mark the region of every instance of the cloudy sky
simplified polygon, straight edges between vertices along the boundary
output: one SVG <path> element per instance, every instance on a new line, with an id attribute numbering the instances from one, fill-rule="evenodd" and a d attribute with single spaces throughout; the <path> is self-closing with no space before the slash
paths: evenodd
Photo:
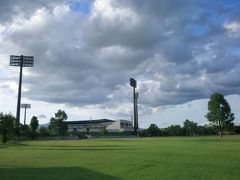
<path id="1" fill-rule="evenodd" d="M 41 124 L 49 122 L 50 117 L 59 109 L 64 109 L 69 116 L 69 120 L 76 120 L 96 118 L 131 119 L 132 109 L 132 89 L 129 85 L 129 78 L 133 76 L 138 82 L 140 127 L 147 127 L 151 123 L 155 123 L 162 128 L 172 124 L 181 124 L 187 118 L 200 124 L 207 122 L 204 116 L 207 112 L 207 103 L 211 93 L 218 92 L 223 94 L 229 102 L 236 117 L 235 123 L 240 123 L 240 30 L 240 2 L 235 0 L 147 0 L 143 1 L 135 0 L 46 0 L 0 0 L 0 111 L 16 113 L 17 91 L 18 86 L 19 68 L 9 66 L 9 55 L 31 55 L 35 57 L 35 66 L 31 68 L 24 68 L 23 82 L 22 103 L 29 103 L 33 106 L 28 112 L 28 116 L 37 115 Z M 23 122 L 23 112 L 21 121 Z"/>

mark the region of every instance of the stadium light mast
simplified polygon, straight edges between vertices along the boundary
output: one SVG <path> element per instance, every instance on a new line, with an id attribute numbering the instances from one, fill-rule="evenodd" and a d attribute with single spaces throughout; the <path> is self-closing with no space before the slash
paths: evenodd
<path id="1" fill-rule="evenodd" d="M 22 81 L 22 68 L 25 67 L 33 67 L 34 63 L 34 57 L 32 56 L 22 56 L 24 55 L 18 56 L 14 55 L 10 55 L 10 66 L 19 66 L 20 68 L 19 80 L 18 95 L 17 105 L 16 118 L 16 126 L 17 136 L 20 136 L 20 131 L 19 127 L 20 123 L 20 113 L 21 97 Z"/>
<path id="2" fill-rule="evenodd" d="M 138 132 L 138 127 L 137 116 L 136 101 L 136 93 L 135 93 L 137 85 L 137 81 L 135 79 L 131 78 L 130 79 L 130 86 L 134 87 L 133 88 L 133 106 L 134 120 L 134 131 L 137 136 Z"/>
<path id="3" fill-rule="evenodd" d="M 139 94 L 137 91 L 135 94 L 135 104 L 136 108 L 135 106 L 136 112 L 136 122 L 137 130 L 139 128 L 138 115 L 138 100 Z"/>
<path id="4" fill-rule="evenodd" d="M 29 104 L 21 104 L 21 108 L 24 108 L 25 109 L 24 118 L 24 125 L 26 125 L 26 109 L 30 109 L 31 107 L 31 105 Z"/>

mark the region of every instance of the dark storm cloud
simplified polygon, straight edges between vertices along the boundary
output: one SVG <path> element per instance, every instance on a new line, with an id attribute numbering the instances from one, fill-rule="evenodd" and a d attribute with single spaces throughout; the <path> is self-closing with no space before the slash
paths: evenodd
<path id="1" fill-rule="evenodd" d="M 5 41 L 13 42 L 26 54 L 35 55 L 35 67 L 29 70 L 30 74 L 23 78 L 28 91 L 23 95 L 31 99 L 57 103 L 65 103 L 73 106 L 98 105 L 105 107 L 115 107 L 114 104 L 127 103 L 131 97 L 131 89 L 128 84 L 129 77 L 135 77 L 139 82 L 138 90 L 140 94 L 139 102 L 144 106 L 152 107 L 162 105 L 172 105 L 184 103 L 195 99 L 208 98 L 212 92 L 219 91 L 226 95 L 239 92 L 240 82 L 236 77 L 239 72 L 239 35 L 240 29 L 232 35 L 231 29 L 225 27 L 226 23 L 236 22 L 240 24 L 237 15 L 236 7 L 240 8 L 240 5 L 232 1 L 216 1 L 212 2 L 183 0 L 176 1 L 168 0 L 160 1 L 156 0 L 142 1 L 115 0 L 111 1 L 93 2 L 90 13 L 86 15 L 81 12 L 71 10 L 68 3 L 64 1 L 55 1 L 50 5 L 45 1 L 38 1 L 28 4 L 32 10 L 22 13 L 32 26 L 23 24 L 20 28 L 7 32 L 3 37 Z M 17 2 L 9 1 L 2 6 L 10 8 L 9 12 L 20 14 L 11 7 L 25 7 L 26 1 Z M 12 22 L 14 15 L 7 17 L 1 16 L 0 21 L 4 24 Z M 33 14 L 40 17 L 37 22 L 31 18 Z M 47 7 L 36 15 L 36 10 Z M 15 6 L 10 6 L 11 2 Z"/>

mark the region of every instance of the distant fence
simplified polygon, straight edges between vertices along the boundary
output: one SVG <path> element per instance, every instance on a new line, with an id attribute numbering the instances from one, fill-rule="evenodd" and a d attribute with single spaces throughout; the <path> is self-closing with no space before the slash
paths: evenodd
<path id="1" fill-rule="evenodd" d="M 90 139 L 105 138 L 135 138 L 138 136 L 132 135 L 120 135 L 118 136 L 88 136 L 84 138 L 83 137 L 75 136 L 59 136 L 61 137 L 56 136 L 52 136 L 40 137 L 36 138 L 36 140 L 71 140 L 86 139 Z"/>
<path id="2" fill-rule="evenodd" d="M 22 136 L 17 138 L 17 139 L 21 141 L 32 140 L 70 140 L 87 139 L 105 138 L 131 138 L 138 137 L 132 132 L 108 132 L 104 134 L 103 133 L 93 132 L 90 132 L 86 133 L 71 133 L 62 136 L 54 135 L 45 135 L 37 134 L 33 137 Z"/>
<path id="3" fill-rule="evenodd" d="M 90 139 L 105 138 L 134 138 L 138 136 L 134 135 L 107 135 L 109 136 L 101 135 L 97 135 L 99 136 L 93 135 L 87 135 L 85 136 L 63 136 L 57 137 L 59 136 L 54 136 L 38 137 L 35 139 L 40 140 L 73 140 L 86 139 Z"/>
<path id="4" fill-rule="evenodd" d="M 45 137 L 38 137 L 35 139 L 40 140 L 71 140 L 84 139 L 79 137 L 80 136 L 47 136 Z"/>

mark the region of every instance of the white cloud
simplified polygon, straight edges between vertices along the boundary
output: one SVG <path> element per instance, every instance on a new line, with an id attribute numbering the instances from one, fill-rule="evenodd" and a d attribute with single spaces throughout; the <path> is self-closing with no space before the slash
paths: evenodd
<path id="1" fill-rule="evenodd" d="M 11 81 L 7 80 L 8 81 L 3 82 L 2 86 L 3 88 L 8 90 L 14 94 L 16 95 L 18 91 L 18 85 L 15 81 Z"/>
<path id="2" fill-rule="evenodd" d="M 226 28 L 226 29 L 231 31 L 234 32 L 239 32 L 240 30 L 240 22 L 235 22 L 237 21 L 233 22 L 228 22 L 224 23 L 224 28 Z"/>
<path id="3" fill-rule="evenodd" d="M 4 25 L 0 24 L 0 43 L 2 39 L 2 34 L 5 30 L 6 27 Z"/>
<path id="4" fill-rule="evenodd" d="M 240 22 L 236 21 L 231 21 L 233 22 L 227 22 L 223 24 L 225 25 L 223 25 L 225 29 L 227 29 L 230 36 L 237 37 L 235 36 L 240 36 Z"/>
<path id="5" fill-rule="evenodd" d="M 56 109 L 61 107 L 70 111 L 74 117 L 78 116 L 81 118 L 98 117 L 129 118 L 131 111 L 132 90 L 129 84 L 129 76 L 138 79 L 139 103 L 140 115 L 147 114 L 143 120 L 147 125 L 147 115 L 152 115 L 156 121 L 159 113 L 166 112 L 164 118 L 172 123 L 177 116 L 184 113 L 188 116 L 195 117 L 194 113 L 190 113 L 187 105 L 177 106 L 193 100 L 207 98 L 215 91 L 219 91 L 226 95 L 240 92 L 240 81 L 237 75 L 239 71 L 239 45 L 238 38 L 229 37 L 229 33 L 235 35 L 239 34 L 239 23 L 234 20 L 234 12 L 227 12 L 228 16 L 223 16 L 220 23 L 215 22 L 216 17 L 210 17 L 214 14 L 221 13 L 218 8 L 221 4 L 210 2 L 200 6 L 194 1 L 144 1 L 140 3 L 136 1 L 118 0 L 95 0 L 91 6 L 90 12 L 84 15 L 80 12 L 72 11 L 67 2 L 57 1 L 53 4 L 48 1 L 40 3 L 36 1 L 30 3 L 23 0 L 14 3 L 16 8 L 12 9 L 10 0 L 5 3 L 0 2 L 0 25 L 0 76 L 2 97 L 9 95 L 15 96 L 18 82 L 18 68 L 9 67 L 9 54 L 35 55 L 35 68 L 24 69 L 23 84 L 23 98 L 36 104 L 42 114 L 54 113 Z M 31 11 L 26 12 L 21 10 L 26 6 L 31 6 Z M 205 109 L 205 105 L 200 103 L 192 106 Z M 12 13 L 7 13 L 2 7 L 9 7 Z M 45 106 L 49 106 L 48 113 L 44 112 Z M 167 118 L 167 113 L 171 113 L 171 118 Z M 199 110 L 189 108 L 194 112 Z M 6 93 L 9 89 L 12 93 Z M 199 112 L 195 114 L 202 116 Z M 43 105 L 43 101 L 48 104 Z"/>
<path id="6" fill-rule="evenodd" d="M 125 27 L 125 28 L 129 28 L 132 26 L 136 26 L 139 22 L 140 21 L 139 17 L 136 12 L 135 12 L 130 8 L 125 7 L 121 7 L 121 4 L 118 2 L 114 0 L 96 0 L 93 5 L 92 8 L 91 17 L 90 15 L 90 20 L 95 20 L 95 19 L 99 20 L 99 18 L 102 19 L 103 23 L 106 24 L 113 24 L 118 23 Z"/>

